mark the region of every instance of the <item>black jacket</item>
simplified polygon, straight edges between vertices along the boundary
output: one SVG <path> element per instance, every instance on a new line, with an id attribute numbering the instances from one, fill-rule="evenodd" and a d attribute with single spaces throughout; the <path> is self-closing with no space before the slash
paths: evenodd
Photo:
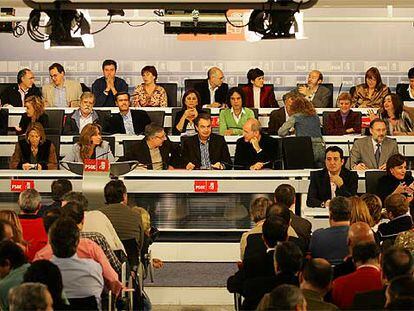
<path id="1" fill-rule="evenodd" d="M 211 103 L 210 98 L 210 94 L 208 81 L 207 79 L 202 82 L 195 85 L 194 88 L 199 92 L 201 99 L 201 105 L 208 105 Z M 222 104 L 226 103 L 228 91 L 228 84 L 224 83 L 222 83 L 222 85 L 216 89 L 215 94 L 215 101 Z"/>
<path id="2" fill-rule="evenodd" d="M 396 217 L 396 218 L 393 219 L 386 223 L 383 223 L 378 226 L 378 231 L 377 231 L 381 240 L 381 241 L 388 240 L 388 239 L 393 240 L 397 237 L 398 233 L 409 230 L 413 227 L 413 224 L 411 216 L 407 214 Z"/>
<path id="3" fill-rule="evenodd" d="M 115 107 L 115 96 L 110 89 L 107 96 L 104 92 L 106 88 L 106 82 L 105 77 L 99 77 L 92 85 L 92 91 L 95 96 L 96 101 L 95 106 L 98 107 Z M 115 77 L 114 83 L 115 89 L 119 92 L 128 92 L 128 84 L 121 78 Z"/>
<path id="4" fill-rule="evenodd" d="M 19 123 L 19 127 L 22 129 L 16 134 L 24 134 L 29 126 L 32 122 L 31 118 L 27 116 L 27 113 L 24 113 L 21 118 L 20 122 Z M 38 122 L 41 123 L 44 129 L 48 128 L 49 120 L 48 115 L 45 113 L 39 116 L 39 118 L 34 122 Z"/>
<path id="5" fill-rule="evenodd" d="M 38 152 L 36 158 L 36 162 L 32 163 L 31 158 L 31 147 L 29 143 L 24 139 L 18 141 L 19 146 L 20 144 L 21 154 L 21 158 L 17 168 L 22 170 L 22 164 L 25 163 L 40 164 L 41 165 L 43 170 L 47 170 L 48 168 L 49 159 L 50 153 L 51 141 L 47 140 L 46 140 L 41 144 L 39 144 L 38 148 Z"/>
<path id="6" fill-rule="evenodd" d="M 322 170 L 316 171 L 311 172 L 310 178 L 310 182 L 306 204 L 310 207 L 320 207 L 321 203 L 332 198 L 330 180 L 328 172 L 326 168 Z M 344 185 L 343 183 L 342 187 L 337 187 L 335 192 L 336 196 L 350 197 L 356 195 L 358 186 L 358 177 L 357 173 L 342 167 L 339 175 L 343 179 Z"/>
<path id="7" fill-rule="evenodd" d="M 19 92 L 19 88 L 18 84 L 14 84 L 6 89 L 1 95 L 1 102 L 3 106 L 7 104 L 11 105 L 15 107 L 22 107 L 24 103 L 22 103 L 21 96 Z M 24 98 L 34 95 L 41 97 L 42 97 L 41 90 L 34 85 L 33 85 L 28 91 Z"/>
<path id="8" fill-rule="evenodd" d="M 377 193 L 376 193 L 381 199 L 383 203 L 387 196 L 394 192 L 395 189 L 399 186 L 401 182 L 405 182 L 405 183 L 408 187 L 414 180 L 410 171 L 407 171 L 405 176 L 403 180 L 402 181 L 397 179 L 393 176 L 391 175 L 387 175 L 383 176 L 379 179 L 377 189 Z"/>
<path id="9" fill-rule="evenodd" d="M 151 121 L 146 111 L 142 110 L 130 110 L 131 112 L 132 120 L 135 134 L 137 135 L 144 134 L 145 126 L 151 123 Z M 124 125 L 123 119 L 120 113 L 112 114 L 111 117 L 106 125 L 106 132 L 113 134 L 125 134 L 126 132 Z"/>
<path id="10" fill-rule="evenodd" d="M 63 133 L 65 135 L 79 135 L 80 133 L 78 125 L 77 126 L 76 120 L 72 117 L 76 111 L 75 110 L 72 114 L 65 116 L 65 119 Z M 105 111 L 94 110 L 94 112 L 96 112 L 98 117 L 93 121 L 93 123 L 99 124 L 103 130 L 104 131 L 107 127 L 107 122 L 108 122 L 104 115 Z"/>

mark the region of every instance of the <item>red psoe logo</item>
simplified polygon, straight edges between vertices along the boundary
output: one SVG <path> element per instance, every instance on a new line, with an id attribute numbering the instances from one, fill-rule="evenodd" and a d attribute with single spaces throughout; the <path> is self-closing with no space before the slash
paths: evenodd
<path id="1" fill-rule="evenodd" d="M 34 187 L 34 180 L 17 180 L 14 179 L 10 180 L 10 191 L 13 192 L 22 192 L 28 189 L 33 189 Z"/>

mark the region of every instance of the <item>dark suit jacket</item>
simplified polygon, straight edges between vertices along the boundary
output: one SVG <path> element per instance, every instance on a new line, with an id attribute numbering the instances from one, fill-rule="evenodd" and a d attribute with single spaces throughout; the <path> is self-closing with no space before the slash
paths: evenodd
<path id="1" fill-rule="evenodd" d="M 27 113 L 24 113 L 21 118 L 21 119 L 19 123 L 19 127 L 22 129 L 16 134 L 25 134 L 27 129 L 32 122 L 31 117 L 30 119 L 27 115 Z M 48 126 L 49 119 L 47 114 L 45 113 L 39 116 L 39 118 L 35 121 L 42 124 L 43 128 L 47 128 Z"/>
<path id="2" fill-rule="evenodd" d="M 273 168 L 273 163 L 277 157 L 277 149 L 278 147 L 276 139 L 269 136 L 269 135 L 262 133 L 261 138 L 258 145 L 262 148 L 261 152 L 257 153 L 250 142 L 246 142 L 243 137 L 242 137 L 237 140 L 234 165 L 235 163 L 235 169 L 250 169 L 250 166 L 258 162 L 271 162 L 263 167 L 269 168 Z"/>
<path id="3" fill-rule="evenodd" d="M 342 119 L 341 115 L 340 110 L 329 114 L 328 116 L 327 123 L 324 127 L 325 133 L 327 135 L 343 135 L 347 134 L 345 131 L 346 129 L 353 128 L 355 133 L 361 134 L 361 117 L 360 113 L 355 112 L 351 110 L 348 115 L 346 119 L 345 124 L 342 123 Z"/>
<path id="4" fill-rule="evenodd" d="M 408 90 L 409 86 L 406 85 L 406 86 L 398 88 L 396 91 L 397 95 L 399 95 L 400 98 L 402 102 L 406 101 L 414 101 L 411 97 Z"/>
<path id="5" fill-rule="evenodd" d="M 63 133 L 65 135 L 78 135 L 80 134 L 78 124 L 77 126 L 76 120 L 72 118 L 73 112 L 72 114 L 65 116 L 65 119 Z M 98 110 L 93 110 L 98 114 L 98 118 L 93 121 L 93 123 L 99 124 L 103 130 L 107 127 L 105 117 L 103 117 L 102 112 Z"/>
<path id="6" fill-rule="evenodd" d="M 22 107 L 23 105 L 19 91 L 18 92 L 19 88 L 18 83 L 7 88 L 1 95 L 1 102 L 3 106 L 7 104 L 11 105 L 15 107 Z M 42 97 L 41 90 L 34 85 L 28 90 L 28 91 L 24 98 L 26 98 L 32 95 L 36 95 L 37 96 Z"/>
<path id="7" fill-rule="evenodd" d="M 106 88 L 106 81 L 104 77 L 101 77 L 94 81 L 92 85 L 92 91 L 94 94 L 96 99 L 95 107 L 115 107 L 115 96 L 110 89 L 107 96 L 104 92 Z M 115 89 L 119 92 L 128 92 L 128 84 L 121 78 L 115 77 L 114 83 Z"/>
<path id="8" fill-rule="evenodd" d="M 211 102 L 210 98 L 210 94 L 208 81 L 206 78 L 206 80 L 202 82 L 195 85 L 194 88 L 199 92 L 201 99 L 201 105 L 209 105 Z M 222 85 L 216 89 L 215 94 L 215 101 L 222 104 L 226 103 L 228 91 L 228 84 L 224 83 L 222 83 Z"/>
<path id="9" fill-rule="evenodd" d="M 268 85 L 266 85 L 261 88 L 260 93 L 260 107 L 263 108 L 270 108 L 279 107 L 272 87 Z M 254 97 L 253 86 L 251 85 L 246 85 L 242 87 L 242 89 L 245 95 L 245 106 L 249 108 L 254 107 Z"/>
<path id="10" fill-rule="evenodd" d="M 272 111 L 269 117 L 269 120 L 267 133 L 270 135 L 278 135 L 278 131 L 279 129 L 286 120 L 286 114 L 285 109 L 283 106 L 282 108 Z"/>
<path id="11" fill-rule="evenodd" d="M 353 303 L 352 309 L 355 310 L 383 310 L 385 305 L 386 299 L 385 293 L 386 289 L 386 285 L 383 289 L 370 291 L 367 292 L 357 293 L 354 298 Z"/>
<path id="12" fill-rule="evenodd" d="M 130 110 L 131 112 L 132 120 L 135 134 L 137 135 L 144 134 L 145 126 L 151 123 L 151 121 L 146 111 L 142 110 Z M 106 126 L 107 127 L 106 132 L 113 134 L 119 133 L 120 134 L 125 134 L 126 132 L 124 125 L 123 119 L 120 113 L 112 114 Z"/>
<path id="13" fill-rule="evenodd" d="M 298 216 L 291 211 L 290 210 L 291 218 L 291 227 L 294 229 L 298 236 L 304 240 L 307 246 L 309 246 L 310 239 L 311 235 L 312 224 L 307 220 L 299 216 Z"/>
<path id="14" fill-rule="evenodd" d="M 209 141 L 209 154 L 211 165 L 219 162 L 225 165 L 226 169 L 231 169 L 231 159 L 228 147 L 225 140 L 223 136 L 211 133 Z M 183 163 L 185 167 L 189 162 L 194 164 L 196 169 L 201 168 L 201 162 L 200 141 L 198 135 L 183 138 L 182 147 Z"/>
<path id="15" fill-rule="evenodd" d="M 307 206 L 312 207 L 320 207 L 322 202 L 324 202 L 332 197 L 331 190 L 330 181 L 328 172 L 326 168 L 322 170 L 316 171 L 311 172 L 310 178 L 310 182 L 307 199 Z M 348 197 L 356 195 L 357 191 L 358 183 L 358 176 L 356 172 L 350 171 L 342 166 L 340 176 L 343 180 L 344 183 L 342 187 L 337 187 L 336 192 L 336 196 L 341 196 Z"/>

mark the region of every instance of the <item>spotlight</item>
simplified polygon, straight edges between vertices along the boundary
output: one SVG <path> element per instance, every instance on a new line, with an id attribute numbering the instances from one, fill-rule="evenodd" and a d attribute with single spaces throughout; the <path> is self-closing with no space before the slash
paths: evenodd
<path id="1" fill-rule="evenodd" d="M 272 10 L 266 11 L 258 10 L 254 10 L 250 16 L 248 30 L 256 33 L 262 36 L 262 39 L 270 39 L 291 38 L 295 38 L 295 30 L 297 30 L 297 25 L 294 16 L 296 12 L 295 10 Z"/>

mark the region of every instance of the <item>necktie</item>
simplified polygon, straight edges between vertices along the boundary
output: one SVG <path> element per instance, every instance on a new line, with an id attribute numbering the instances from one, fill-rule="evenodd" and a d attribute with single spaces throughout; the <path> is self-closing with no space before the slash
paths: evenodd
<path id="1" fill-rule="evenodd" d="M 375 152 L 375 157 L 378 168 L 379 166 L 380 161 L 381 149 L 381 145 L 382 144 L 378 143 L 376 145 L 377 148 Z"/>

